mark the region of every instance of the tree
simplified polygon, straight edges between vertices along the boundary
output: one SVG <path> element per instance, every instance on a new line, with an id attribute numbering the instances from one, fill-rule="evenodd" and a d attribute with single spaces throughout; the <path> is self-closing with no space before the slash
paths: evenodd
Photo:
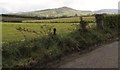
<path id="1" fill-rule="evenodd" d="M 75 18 L 76 17 L 79 15 L 75 14 Z"/>

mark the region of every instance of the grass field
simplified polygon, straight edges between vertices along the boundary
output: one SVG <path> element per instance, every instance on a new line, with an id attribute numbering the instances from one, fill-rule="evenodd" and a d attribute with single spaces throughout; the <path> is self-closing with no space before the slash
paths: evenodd
<path id="1" fill-rule="evenodd" d="M 74 37 L 74 35 L 79 37 L 79 31 L 78 33 L 76 32 L 79 28 L 80 30 L 80 25 L 79 21 L 80 21 L 78 17 L 76 19 L 76 17 L 74 18 L 62 18 L 58 19 L 40 20 L 30 20 L 34 22 L 31 23 L 31 22 L 24 23 L 26 22 L 21 23 L 13 22 L 3 22 L 2 25 L 2 42 L 3 48 L 2 46 L 3 52 L 3 60 L 2 58 L 3 63 L 3 67 L 8 67 L 21 66 L 25 66 L 31 64 L 32 61 L 39 62 L 41 63 L 39 64 L 43 64 L 46 62 L 51 61 L 55 59 L 56 61 L 56 59 L 61 57 L 61 55 L 63 55 L 68 52 L 71 51 L 71 48 L 78 49 L 78 41 L 73 41 L 77 38 L 73 39 L 72 37 Z M 93 22 L 89 24 L 88 23 L 87 28 L 93 28 L 96 26 L 94 22 Z M 56 34 L 58 34 L 54 36 L 53 33 L 53 29 L 56 28 Z M 93 17 L 89 18 L 86 17 L 86 20 L 93 20 Z M 62 46 L 66 46 L 64 47 L 62 49 Z M 43 22 L 38 22 L 41 21 Z M 79 39 L 78 37 L 77 39 Z M 67 47 L 68 46 L 70 47 Z M 76 47 L 73 47 L 74 46 Z"/>
<path id="2" fill-rule="evenodd" d="M 71 32 L 79 28 L 79 23 L 45 23 L 47 24 L 43 23 L 33 23 L 35 24 L 27 23 L 8 23 L 4 22 L 3 24 L 2 22 L 2 37 L 3 35 L 2 40 L 3 44 L 5 42 L 17 41 L 21 41 L 24 40 L 24 35 L 25 35 L 27 39 L 31 39 L 40 36 L 38 37 L 46 35 L 49 33 L 53 33 L 53 28 L 56 28 L 57 30 L 57 34 L 60 35 L 66 35 L 66 34 Z M 20 27 L 27 29 L 31 31 L 33 31 L 37 32 L 37 34 L 32 32 L 21 31 L 21 32 L 15 29 L 19 27 Z M 89 24 L 89 26 L 94 26 L 94 24 Z"/>
<path id="3" fill-rule="evenodd" d="M 80 17 L 73 17 L 69 18 L 58 18 L 54 19 L 40 20 L 25 20 L 22 22 L 31 23 L 79 23 L 80 21 Z M 95 17 L 93 16 L 89 16 L 87 17 L 83 17 L 83 20 L 89 22 L 95 22 Z"/>
<path id="4" fill-rule="evenodd" d="M 2 26 L 2 33 L 3 37 L 1 38 L 3 38 L 3 42 L 6 42 L 19 40 L 23 40 L 24 38 L 23 34 L 26 35 L 27 40 L 28 39 L 36 37 L 43 35 L 47 35 L 48 32 L 52 32 L 53 27 L 54 28 L 58 29 L 57 30 L 57 34 L 60 34 L 65 35 L 65 34 L 70 32 L 76 29 L 78 28 L 76 27 L 80 24 L 75 24 L 71 23 L 67 24 L 59 23 L 61 24 L 54 24 L 56 23 L 51 24 L 47 23 L 48 24 L 40 24 L 34 23 L 36 24 L 32 24 L 26 23 L 28 24 L 20 23 L 3 23 Z M 15 29 L 19 27 L 22 27 L 32 31 L 35 31 L 39 34 L 37 34 L 30 32 L 21 31 L 21 32 Z M 43 28 L 44 29 L 41 28 L 42 26 Z M 49 30 L 50 28 L 51 30 Z"/>

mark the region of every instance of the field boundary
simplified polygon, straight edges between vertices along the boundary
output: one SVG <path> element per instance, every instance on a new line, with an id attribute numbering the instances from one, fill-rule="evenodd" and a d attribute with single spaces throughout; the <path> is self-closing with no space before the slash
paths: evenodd
<path id="1" fill-rule="evenodd" d="M 74 52 L 61 57 L 61 60 L 58 59 L 58 60 L 56 60 L 48 63 L 48 62 L 46 66 L 47 66 L 47 68 L 58 68 L 60 65 L 63 65 L 64 63 L 71 61 L 77 58 L 79 58 L 79 54 L 80 56 L 84 56 L 86 54 L 96 49 L 100 48 L 102 46 L 103 47 L 103 45 L 106 45 L 117 41 L 120 41 L 120 39 L 118 37 L 112 38 L 104 42 L 101 43 L 99 43 L 97 45 L 92 46 L 84 50 L 81 50 L 80 52 Z M 39 68 L 39 65 L 35 66 L 33 68 Z M 43 66 L 44 69 L 44 66 Z M 31 68 L 32 68 L 32 67 Z"/>

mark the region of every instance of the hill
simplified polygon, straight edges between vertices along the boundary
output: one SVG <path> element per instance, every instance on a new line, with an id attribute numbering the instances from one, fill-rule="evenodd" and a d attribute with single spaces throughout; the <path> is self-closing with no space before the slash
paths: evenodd
<path id="1" fill-rule="evenodd" d="M 27 12 L 15 13 L 18 15 L 31 16 L 44 17 L 55 17 L 68 16 L 77 16 L 86 15 L 90 15 L 94 13 L 91 11 L 83 11 L 74 9 L 67 7 L 59 7 L 61 8 L 48 9 L 35 11 Z"/>
<path id="2" fill-rule="evenodd" d="M 110 14 L 118 14 L 118 9 L 102 9 L 94 12 L 97 14 L 101 14 L 103 13 Z"/>

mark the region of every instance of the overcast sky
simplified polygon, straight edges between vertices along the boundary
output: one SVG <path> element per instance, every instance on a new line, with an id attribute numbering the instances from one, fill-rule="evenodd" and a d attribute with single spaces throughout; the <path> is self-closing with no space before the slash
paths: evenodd
<path id="1" fill-rule="evenodd" d="M 56 8 L 65 6 L 73 8 L 79 10 L 89 10 L 93 11 L 103 9 L 117 9 L 118 7 L 118 3 L 120 0 L 0 0 L 0 9 L 2 8 L 12 12 L 20 12 L 25 11 L 23 12 L 28 11 L 41 10 L 43 9 Z"/>

